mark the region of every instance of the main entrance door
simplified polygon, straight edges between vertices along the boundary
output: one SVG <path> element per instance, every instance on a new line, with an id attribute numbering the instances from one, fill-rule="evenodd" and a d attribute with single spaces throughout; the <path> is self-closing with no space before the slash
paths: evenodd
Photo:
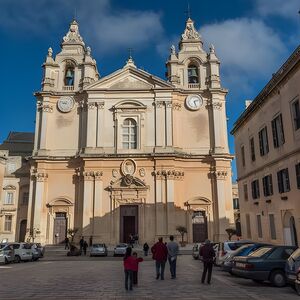
<path id="1" fill-rule="evenodd" d="M 24 242 L 25 240 L 26 230 L 27 224 L 27 220 L 22 220 L 20 224 L 19 240 L 20 242 Z"/>
<path id="2" fill-rule="evenodd" d="M 56 213 L 54 221 L 54 243 L 58 244 L 63 242 L 64 241 L 67 234 L 67 222 L 66 213 L 64 213 L 58 212 L 60 213 Z"/>
<path id="3" fill-rule="evenodd" d="M 137 236 L 138 236 L 138 206 L 136 205 L 123 205 L 121 206 L 120 207 L 120 241 L 125 243 L 129 243 L 130 239 L 130 235 Z"/>
<path id="4" fill-rule="evenodd" d="M 195 211 L 193 214 L 192 218 L 193 234 L 193 241 L 194 243 L 199 242 L 203 242 L 208 238 L 207 223 L 207 219 L 205 211 Z"/>

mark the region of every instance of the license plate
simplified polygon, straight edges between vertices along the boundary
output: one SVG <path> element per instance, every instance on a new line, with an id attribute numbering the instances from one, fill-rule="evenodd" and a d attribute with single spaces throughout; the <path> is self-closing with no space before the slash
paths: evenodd
<path id="1" fill-rule="evenodd" d="M 245 264 L 241 263 L 238 263 L 237 261 L 236 266 L 236 267 L 243 268 L 244 268 Z"/>

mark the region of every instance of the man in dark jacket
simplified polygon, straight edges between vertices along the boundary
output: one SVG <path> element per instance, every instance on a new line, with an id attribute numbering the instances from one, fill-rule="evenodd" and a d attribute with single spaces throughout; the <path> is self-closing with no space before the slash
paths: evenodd
<path id="1" fill-rule="evenodd" d="M 157 243 L 156 243 L 152 246 L 151 251 L 153 255 L 153 258 L 156 262 L 156 279 L 159 279 L 160 276 L 162 281 L 163 279 L 164 281 L 164 272 L 165 266 L 167 259 L 168 254 L 168 250 L 166 246 L 163 242 L 163 241 L 162 237 L 160 237 Z"/>
<path id="2" fill-rule="evenodd" d="M 203 269 L 202 278 L 201 282 L 204 283 L 205 281 L 207 270 L 208 272 L 207 283 L 210 284 L 211 280 L 212 271 L 214 256 L 215 258 L 215 252 L 213 248 L 213 246 L 209 240 L 205 240 L 205 241 L 204 245 L 200 248 L 200 257 L 202 258 L 203 264 Z"/>

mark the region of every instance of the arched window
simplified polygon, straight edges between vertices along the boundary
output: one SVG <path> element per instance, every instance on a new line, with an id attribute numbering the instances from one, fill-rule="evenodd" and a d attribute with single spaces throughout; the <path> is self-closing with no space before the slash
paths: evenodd
<path id="1" fill-rule="evenodd" d="M 65 86 L 73 86 L 74 84 L 74 67 L 72 63 L 66 63 L 65 77 L 64 80 Z"/>
<path id="2" fill-rule="evenodd" d="M 198 69 L 197 66 L 196 66 L 192 64 L 191 63 L 188 67 L 188 83 L 199 83 Z"/>
<path id="3" fill-rule="evenodd" d="M 123 128 L 122 140 L 124 149 L 137 149 L 137 124 L 135 120 L 131 118 L 128 118 L 124 120 L 122 128 Z"/>

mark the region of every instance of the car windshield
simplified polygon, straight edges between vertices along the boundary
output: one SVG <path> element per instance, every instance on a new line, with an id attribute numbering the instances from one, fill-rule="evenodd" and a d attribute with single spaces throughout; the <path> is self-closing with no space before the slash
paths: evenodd
<path id="1" fill-rule="evenodd" d="M 4 244 L 0 244 L 0 249 L 2 249 L 6 246 L 8 245 Z"/>
<path id="2" fill-rule="evenodd" d="M 232 242 L 228 243 L 228 248 L 229 246 L 230 250 L 236 250 L 242 246 L 246 244 L 245 243 L 237 242 Z"/>
<path id="3" fill-rule="evenodd" d="M 265 254 L 269 252 L 270 250 L 271 252 L 272 247 L 264 247 L 260 248 L 257 250 L 249 254 L 249 256 L 254 257 L 260 257 Z"/>
<path id="4" fill-rule="evenodd" d="M 115 247 L 120 248 L 128 247 L 127 246 L 127 244 L 119 244 Z"/>
<path id="5" fill-rule="evenodd" d="M 297 260 L 300 256 L 300 248 L 296 249 L 291 255 L 291 257 L 293 260 Z"/>
<path id="6" fill-rule="evenodd" d="M 100 248 L 104 247 L 104 244 L 93 244 L 93 247 L 96 248 Z"/>

